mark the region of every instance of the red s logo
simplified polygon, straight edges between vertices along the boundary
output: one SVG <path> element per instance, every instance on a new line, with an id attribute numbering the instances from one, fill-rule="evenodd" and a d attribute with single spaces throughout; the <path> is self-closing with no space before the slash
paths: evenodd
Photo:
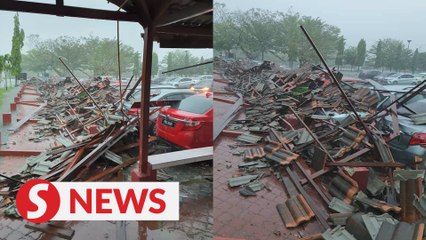
<path id="1" fill-rule="evenodd" d="M 23 218 L 31 222 L 36 223 L 41 223 L 46 222 L 50 220 L 55 216 L 59 209 L 60 205 L 60 198 L 59 193 L 55 186 L 48 181 L 40 179 L 35 179 L 29 181 L 22 185 L 17 194 L 16 201 L 16 206 L 18 211 Z"/>

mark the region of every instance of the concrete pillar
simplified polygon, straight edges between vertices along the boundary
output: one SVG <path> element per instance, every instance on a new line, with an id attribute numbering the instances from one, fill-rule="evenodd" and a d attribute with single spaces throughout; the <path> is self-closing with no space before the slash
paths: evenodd
<path id="1" fill-rule="evenodd" d="M 11 113 L 3 113 L 2 118 L 3 116 L 3 125 L 10 124 L 12 123 L 12 117 Z"/>
<path id="2" fill-rule="evenodd" d="M 11 112 L 16 111 L 16 103 L 10 103 L 10 108 Z"/>

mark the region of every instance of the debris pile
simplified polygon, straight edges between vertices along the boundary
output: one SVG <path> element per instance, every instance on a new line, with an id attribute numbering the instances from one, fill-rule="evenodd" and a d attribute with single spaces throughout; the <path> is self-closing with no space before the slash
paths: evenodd
<path id="1" fill-rule="evenodd" d="M 102 131 L 112 124 L 125 118 L 121 115 L 116 113 L 121 111 L 118 109 L 120 96 L 119 90 L 111 86 L 108 80 L 100 80 L 95 78 L 93 81 L 87 81 L 82 83 L 82 87 L 74 81 L 51 81 L 47 82 L 33 78 L 28 84 L 39 87 L 36 90 L 41 93 L 40 101 L 45 103 L 43 107 L 35 109 L 33 113 L 28 114 L 28 118 L 22 120 L 13 125 L 9 130 L 13 132 L 17 130 L 24 123 L 23 120 L 27 121 L 31 118 L 37 120 L 37 124 L 35 126 L 36 136 L 32 136 L 32 141 L 42 141 L 45 137 L 59 135 L 67 138 L 73 142 L 84 140 L 88 136 L 97 132 Z"/>
<path id="2" fill-rule="evenodd" d="M 6 207 L 4 213 L 9 216 L 20 217 L 15 207 L 15 196 L 21 185 L 26 181 L 33 178 L 38 178 L 53 181 L 96 181 L 120 178 L 123 179 L 123 170 L 138 161 L 139 135 L 138 126 L 139 120 L 138 116 L 127 116 L 120 108 L 120 91 L 109 85 L 109 81 L 96 79 L 85 82 L 81 86 L 74 82 L 59 81 L 55 82 L 49 82 L 33 79 L 26 84 L 40 93 L 40 101 L 45 103 L 33 111 L 26 117 L 12 127 L 11 131 L 15 131 L 27 121 L 31 119 L 37 123 L 32 126 L 36 130 L 35 136 L 31 136 L 29 140 L 40 141 L 49 138 L 54 138 L 55 142 L 51 148 L 37 156 L 28 157 L 22 170 L 19 174 L 12 176 L 5 176 L 0 182 L 0 207 Z M 155 151 L 155 137 L 150 137 L 150 152 Z"/>
<path id="3" fill-rule="evenodd" d="M 391 114 L 390 108 L 396 109 L 395 104 L 382 106 L 391 94 L 380 93 L 369 86 L 353 86 L 343 81 L 341 73 L 334 73 L 339 83 L 334 82 L 328 73 L 318 66 L 307 64 L 296 70 L 284 71 L 269 62 L 250 68 L 245 67 L 243 62 L 222 62 L 215 64 L 222 67 L 224 78 L 229 80 L 229 91 L 244 95 L 245 118 L 232 121 L 223 131 L 236 137 L 236 143 L 230 146 L 234 152 L 240 152 L 244 163 L 239 165 L 238 172 L 227 182 L 230 188 L 240 187 L 240 194 L 246 197 L 255 196 L 257 192 L 266 187 L 261 178 L 274 174 L 283 184 L 287 193 L 287 201 L 276 205 L 278 212 L 287 228 L 293 228 L 304 222 L 309 222 L 315 218 L 322 228 L 322 235 L 316 237 L 326 239 L 387 239 L 402 232 L 407 232 L 407 239 L 415 239 L 423 234 L 424 223 L 419 223 L 426 206 L 423 193 L 425 170 L 417 170 L 421 162 L 402 163 L 396 162 L 387 143 L 399 135 L 397 114 Z M 392 128 L 383 123 L 383 118 L 389 115 L 392 119 Z M 321 200 L 322 206 L 312 200 L 317 198 Z M 315 191 L 307 192 L 306 185 Z"/>

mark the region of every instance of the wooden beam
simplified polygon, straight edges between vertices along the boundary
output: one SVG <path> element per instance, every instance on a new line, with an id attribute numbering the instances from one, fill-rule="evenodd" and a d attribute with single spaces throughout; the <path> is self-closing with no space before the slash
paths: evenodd
<path id="1" fill-rule="evenodd" d="M 209 160 L 213 160 L 213 147 L 205 147 L 199 148 L 178 151 L 161 154 L 153 155 L 148 156 L 148 161 L 151 165 L 153 170 L 169 167 L 181 165 Z"/>
<path id="2" fill-rule="evenodd" d="M 133 3 L 138 11 L 137 10 L 138 16 L 144 20 L 140 22 L 143 27 L 146 28 L 149 26 L 152 26 L 152 19 L 151 14 L 148 7 L 147 2 L 146 0 L 132 0 Z"/>
<path id="3" fill-rule="evenodd" d="M 153 38 L 155 34 L 155 29 L 151 26 L 144 28 L 144 46 L 142 66 L 141 99 L 141 106 L 139 126 L 139 155 L 140 159 L 139 164 L 139 173 L 149 175 L 148 157 L 149 145 L 148 147 L 149 129 L 149 113 L 150 99 L 151 77 L 152 62 L 153 44 Z"/>
<path id="4" fill-rule="evenodd" d="M 332 163 L 326 163 L 326 166 L 338 166 L 357 167 L 381 167 L 400 168 L 404 168 L 405 166 L 406 165 L 401 163 L 395 162 L 336 162 Z"/>
<path id="5" fill-rule="evenodd" d="M 213 46 L 213 42 L 212 38 L 203 38 L 205 37 L 196 38 L 188 36 L 188 37 L 167 38 L 163 38 L 161 35 L 159 40 L 160 46 L 160 48 L 212 48 Z"/>
<path id="6" fill-rule="evenodd" d="M 112 11 L 78 7 L 64 6 L 52 4 L 38 3 L 24 1 L 6 0 L 0 0 L 0 10 L 13 11 L 43 14 L 60 16 L 73 17 L 104 20 L 115 20 L 135 22 L 140 22 L 140 19 L 136 15 L 128 13 L 122 12 Z M 60 4 L 61 0 L 59 0 Z"/>
<path id="7" fill-rule="evenodd" d="M 204 28 L 198 27 L 184 27 L 178 26 L 174 27 L 168 26 L 164 26 L 166 27 L 161 27 L 156 29 L 157 34 L 168 35 L 180 35 L 193 36 L 212 37 L 213 35 L 213 27 L 202 27 Z"/>
<path id="8" fill-rule="evenodd" d="M 14 123 L 8 130 L 8 131 L 13 133 L 14 132 L 17 130 L 28 121 L 37 113 L 47 105 L 47 103 L 43 103 L 43 104 L 34 109 L 18 122 Z"/>
<path id="9" fill-rule="evenodd" d="M 7 149 L 9 150 L 0 150 L 0 156 L 36 156 L 42 153 L 42 151 L 40 150 L 13 150 Z"/>
<path id="10" fill-rule="evenodd" d="M 176 12 L 171 14 L 167 14 L 160 18 L 155 24 L 157 27 L 161 27 L 171 25 L 178 22 L 190 19 L 195 17 L 213 12 L 213 6 L 211 2 L 209 3 L 197 3 L 192 6 Z"/>
<path id="11" fill-rule="evenodd" d="M 136 157 L 124 161 L 122 164 L 116 166 L 105 170 L 96 175 L 95 175 L 90 178 L 86 180 L 86 182 L 90 182 L 97 181 L 105 177 L 129 166 L 137 162 L 139 158 L 140 157 Z"/>
<path id="12" fill-rule="evenodd" d="M 158 22 L 159 18 L 160 19 L 166 14 L 169 7 L 173 2 L 168 0 L 161 0 L 163 1 L 158 0 L 155 2 L 160 2 L 154 16 L 153 17 L 153 23 Z"/>

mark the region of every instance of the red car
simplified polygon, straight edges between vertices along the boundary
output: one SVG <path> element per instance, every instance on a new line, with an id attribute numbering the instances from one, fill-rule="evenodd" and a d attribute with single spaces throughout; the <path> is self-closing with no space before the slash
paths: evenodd
<path id="1" fill-rule="evenodd" d="M 184 99 L 178 105 L 171 107 L 165 107 L 161 109 L 156 124 L 156 128 L 157 136 L 180 147 L 188 149 L 191 148 L 197 148 L 201 147 L 212 146 L 213 142 L 213 94 L 210 92 L 197 94 Z"/>

